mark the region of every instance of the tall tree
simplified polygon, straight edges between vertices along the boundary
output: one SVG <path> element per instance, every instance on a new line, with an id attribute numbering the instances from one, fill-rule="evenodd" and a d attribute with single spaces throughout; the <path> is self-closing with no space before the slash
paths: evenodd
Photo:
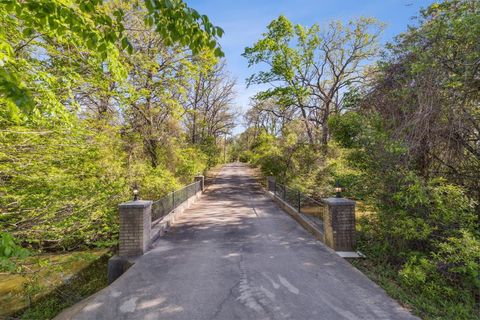
<path id="1" fill-rule="evenodd" d="M 216 139 L 230 132 L 233 128 L 235 124 L 234 120 L 235 114 L 234 107 L 235 90 L 234 92 L 235 80 L 231 79 L 225 68 L 225 61 L 221 61 L 201 71 L 198 77 L 194 79 L 185 108 L 185 124 L 192 143 L 201 143 L 209 137 Z"/>
<path id="2" fill-rule="evenodd" d="M 276 136 L 280 134 L 282 129 L 286 124 L 294 119 L 291 109 L 285 110 L 280 103 L 273 98 L 270 98 L 265 100 L 259 99 L 251 99 L 250 108 L 244 116 L 247 127 L 252 128 L 258 134 L 262 129 L 271 135 Z"/>
<path id="3" fill-rule="evenodd" d="M 444 176 L 456 183 L 466 186 L 477 197 L 479 196 L 480 144 L 480 49 L 479 41 L 480 21 L 480 6 L 478 1 L 466 0 L 454 0 L 432 5 L 421 12 L 418 27 L 413 27 L 407 32 L 397 37 L 396 42 L 390 45 L 390 51 L 373 75 L 371 85 L 364 99 L 363 105 L 366 109 L 377 112 L 385 122 L 395 139 L 401 140 L 408 149 L 408 164 L 424 177 Z"/>
<path id="4" fill-rule="evenodd" d="M 191 80 L 197 76 L 202 67 L 192 57 L 206 52 L 213 57 L 219 56 L 218 44 L 214 43 L 222 31 L 212 26 L 206 17 L 200 16 L 180 1 L 121 1 L 7 0 L 0 3 L 0 228 L 20 239 L 22 244 L 50 250 L 70 249 L 107 243 L 114 244 L 117 227 L 115 204 L 129 198 L 133 183 L 140 184 L 143 197 L 154 199 L 192 180 L 193 175 L 205 169 L 207 157 L 201 150 L 188 144 L 180 121 Z"/>
<path id="5" fill-rule="evenodd" d="M 127 64 L 129 81 L 125 83 L 125 89 L 124 97 L 122 102 L 125 116 L 133 131 L 140 134 L 145 152 L 154 168 L 159 165 L 160 152 L 167 152 L 171 143 L 175 143 L 175 138 L 180 138 L 179 124 L 182 108 L 182 103 L 186 97 L 186 89 L 189 79 L 195 76 L 196 69 L 193 65 L 191 51 L 180 45 L 167 46 L 163 38 L 151 27 L 145 23 L 141 12 L 132 7 L 125 22 L 126 32 L 134 49 L 134 53 L 123 56 Z"/>
<path id="6" fill-rule="evenodd" d="M 346 89 L 357 85 L 363 81 L 363 72 L 366 63 L 376 55 L 378 51 L 377 43 L 382 27 L 374 18 L 360 18 L 344 24 L 339 21 L 332 22 L 324 30 L 318 25 L 307 27 L 292 24 L 286 17 L 281 16 L 269 24 L 262 38 L 251 47 L 246 48 L 243 55 L 248 61 L 250 66 L 261 64 L 269 65 L 269 70 L 253 74 L 248 80 L 249 85 L 254 84 L 269 84 L 273 87 L 256 95 L 261 99 L 275 97 L 287 108 L 291 108 L 303 121 L 311 144 L 320 143 L 326 145 L 329 137 L 328 120 L 330 114 L 338 112 L 342 105 L 342 96 Z"/>

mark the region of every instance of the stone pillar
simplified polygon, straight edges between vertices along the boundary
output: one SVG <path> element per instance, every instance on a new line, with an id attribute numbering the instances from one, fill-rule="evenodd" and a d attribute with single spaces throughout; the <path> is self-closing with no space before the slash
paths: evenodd
<path id="1" fill-rule="evenodd" d="M 197 175 L 194 179 L 195 182 L 200 181 L 201 189 L 202 193 L 204 190 L 204 176 L 202 175 Z"/>
<path id="2" fill-rule="evenodd" d="M 268 176 L 267 179 L 267 190 L 271 192 L 275 193 L 275 190 L 276 180 L 274 176 Z"/>
<path id="3" fill-rule="evenodd" d="M 119 256 L 124 257 L 130 257 L 142 255 L 147 251 L 150 244 L 151 220 L 151 211 L 152 201 L 138 200 L 119 204 L 120 221 Z"/>
<path id="4" fill-rule="evenodd" d="M 355 220 L 355 201 L 343 198 L 327 198 L 322 200 L 325 205 L 324 218 L 324 227 L 325 243 L 330 247 L 336 251 L 354 251 L 356 239 Z"/>

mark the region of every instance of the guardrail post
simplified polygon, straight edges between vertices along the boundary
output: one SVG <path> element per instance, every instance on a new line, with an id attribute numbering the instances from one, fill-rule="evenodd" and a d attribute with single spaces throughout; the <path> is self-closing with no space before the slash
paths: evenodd
<path id="1" fill-rule="evenodd" d="M 300 190 L 297 190 L 298 202 L 298 211 L 300 214 L 301 210 L 301 194 Z"/>
<path id="2" fill-rule="evenodd" d="M 130 257 L 142 255 L 147 251 L 150 243 L 151 221 L 151 215 L 152 201 L 138 200 L 119 204 L 120 223 L 119 246 L 119 255 L 122 257 Z"/>
<path id="3" fill-rule="evenodd" d="M 201 190 L 203 193 L 204 189 L 204 176 L 202 175 L 197 175 L 195 178 L 194 182 L 195 180 L 195 182 L 200 181 Z"/>
<path id="4" fill-rule="evenodd" d="M 337 251 L 354 251 L 356 241 L 355 220 L 355 201 L 344 198 L 326 198 L 321 200 L 326 205 L 324 213 L 324 222 L 325 242 L 328 246 Z"/>

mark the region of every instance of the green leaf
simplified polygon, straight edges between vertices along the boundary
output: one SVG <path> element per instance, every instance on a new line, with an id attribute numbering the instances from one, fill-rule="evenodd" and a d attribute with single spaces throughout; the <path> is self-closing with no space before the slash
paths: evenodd
<path id="1" fill-rule="evenodd" d="M 221 28 L 217 26 L 216 28 L 216 32 L 219 37 L 222 37 L 224 33 L 224 30 Z"/>
<path id="2" fill-rule="evenodd" d="M 28 28 L 30 27 L 26 28 L 25 28 L 22 33 L 24 37 L 31 37 L 34 33 L 35 32 L 33 28 Z"/>
<path id="3" fill-rule="evenodd" d="M 214 53 L 216 57 L 220 57 L 220 58 L 225 56 L 223 50 L 222 52 L 221 48 L 217 47 L 214 51 Z"/>

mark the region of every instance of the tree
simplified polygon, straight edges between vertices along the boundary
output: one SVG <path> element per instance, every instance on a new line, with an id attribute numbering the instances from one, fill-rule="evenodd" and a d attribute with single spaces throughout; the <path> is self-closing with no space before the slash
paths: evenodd
<path id="1" fill-rule="evenodd" d="M 28 56 L 34 55 L 38 56 L 39 52 L 26 53 L 23 49 L 35 40 L 38 47 L 43 47 L 43 43 L 56 42 L 65 46 L 90 50 L 90 55 L 96 55 L 106 63 L 96 66 L 102 70 L 106 68 L 112 73 L 122 75 L 122 68 L 116 61 L 119 54 L 118 43 L 131 54 L 133 48 L 125 32 L 124 11 L 120 8 L 112 12 L 107 11 L 110 3 L 97 0 L 91 0 L 69 3 L 58 0 L 48 0 L 44 1 L 30 0 L 25 1 L 7 0 L 0 3 L 0 14 L 3 24 L 8 26 L 0 31 L 0 64 L 2 68 L 0 72 L 0 106 L 4 109 L 3 116 L 14 120 L 35 113 L 66 114 L 61 101 L 55 100 L 56 95 L 48 91 L 37 90 L 38 79 L 32 79 L 30 72 L 33 67 Z M 177 43 L 190 48 L 194 54 L 208 47 L 218 56 L 224 55 L 215 39 L 222 36 L 223 30 L 212 25 L 207 16 L 201 15 L 180 0 L 144 0 L 146 10 L 142 11 L 145 23 L 155 29 L 167 45 Z M 39 103 L 37 98 L 42 95 L 49 96 L 47 100 L 55 99 L 50 104 Z M 8 34 L 15 33 L 13 38 Z M 18 53 L 23 50 L 23 55 Z M 17 42 L 11 40 L 17 38 Z"/>
<path id="2" fill-rule="evenodd" d="M 274 136 L 278 136 L 286 124 L 294 119 L 291 109 L 283 110 L 282 105 L 272 98 L 266 100 L 256 99 L 251 99 L 250 108 L 246 113 L 244 117 L 247 126 L 253 129 L 257 134 L 263 130 Z"/>
<path id="3" fill-rule="evenodd" d="M 389 54 L 382 61 L 378 70 L 371 77 L 371 86 L 366 92 L 362 105 L 364 109 L 378 113 L 391 131 L 392 137 L 403 142 L 408 150 L 407 161 L 412 168 L 425 178 L 443 176 L 456 184 L 465 185 L 476 198 L 480 197 L 480 175 L 480 114 L 479 110 L 480 90 L 480 50 L 478 42 L 478 32 L 480 28 L 480 6 L 477 1 L 461 1 L 453 0 L 433 5 L 422 11 L 418 26 L 399 36 L 395 43 L 391 44 Z"/>
<path id="4" fill-rule="evenodd" d="M 412 288 L 433 305 L 428 312 L 421 305 L 417 305 L 418 312 L 431 313 L 431 317 L 461 318 L 470 319 L 478 308 L 478 260 L 480 256 L 479 221 L 480 141 L 479 132 L 479 86 L 480 54 L 478 39 L 480 27 L 480 6 L 477 0 L 446 0 L 421 11 L 418 24 L 396 38 L 369 77 L 368 84 L 350 98 L 355 107 L 344 113 L 331 118 L 330 122 L 335 142 L 346 148 L 348 165 L 359 173 L 346 190 L 355 190 L 355 195 L 371 206 L 373 214 L 360 218 L 360 236 L 359 247 L 370 255 L 376 263 L 388 266 L 398 277 L 398 283 L 405 288 Z"/>
<path id="5" fill-rule="evenodd" d="M 189 93 L 187 102 L 184 106 L 185 110 L 185 123 L 187 131 L 192 143 L 201 143 L 209 137 L 213 137 L 215 140 L 229 133 L 235 125 L 234 119 L 235 115 L 234 106 L 235 90 L 234 92 L 235 81 L 231 79 L 225 69 L 225 61 L 220 61 L 212 66 L 208 66 L 200 72 L 199 76 L 194 79 Z"/>
<path id="6" fill-rule="evenodd" d="M 377 43 L 382 27 L 374 18 L 361 18 L 348 22 L 346 25 L 339 21 L 331 22 L 325 30 L 316 25 L 309 27 L 294 25 L 283 15 L 269 24 L 262 38 L 251 47 L 246 48 L 243 55 L 248 61 L 250 66 L 258 64 L 266 64 L 271 69 L 253 74 L 248 80 L 249 85 L 256 84 L 271 84 L 273 88 L 260 93 L 256 96 L 262 100 L 273 96 L 287 109 L 291 109 L 303 122 L 311 144 L 319 143 L 326 145 L 329 137 L 328 120 L 330 114 L 339 112 L 342 105 L 342 97 L 345 90 L 363 82 L 363 71 L 366 63 L 376 55 L 378 51 Z"/>
<path id="7" fill-rule="evenodd" d="M 179 45 L 167 46 L 161 36 L 144 22 L 142 14 L 133 7 L 129 12 L 128 19 L 125 23 L 127 36 L 129 37 L 134 48 L 134 53 L 125 55 L 124 58 L 127 64 L 129 81 L 125 83 L 122 101 L 125 117 L 128 122 L 133 133 L 139 134 L 143 143 L 144 150 L 153 167 L 158 167 L 161 156 L 166 156 L 172 148 L 176 138 L 180 138 L 179 122 L 181 117 L 182 103 L 186 97 L 185 89 L 188 85 L 188 80 L 196 75 L 192 62 L 192 55 L 187 49 Z M 173 165 L 175 161 L 169 161 Z"/>

